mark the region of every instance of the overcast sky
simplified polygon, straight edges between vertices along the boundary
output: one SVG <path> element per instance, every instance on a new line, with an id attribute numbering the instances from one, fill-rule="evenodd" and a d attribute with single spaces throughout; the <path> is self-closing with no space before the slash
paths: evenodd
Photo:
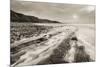
<path id="1" fill-rule="evenodd" d="M 54 3 L 39 2 L 31 1 L 24 1 L 20 0 L 22 1 L 15 0 L 11 0 L 11 10 L 12 10 L 16 12 L 22 13 L 26 15 L 28 15 L 35 16 L 40 18 L 52 20 L 59 21 L 63 23 L 75 23 L 73 24 L 80 23 L 85 23 L 89 24 L 90 22 L 90 24 L 95 23 L 95 6 L 91 5 L 82 5 L 68 4 Z"/>

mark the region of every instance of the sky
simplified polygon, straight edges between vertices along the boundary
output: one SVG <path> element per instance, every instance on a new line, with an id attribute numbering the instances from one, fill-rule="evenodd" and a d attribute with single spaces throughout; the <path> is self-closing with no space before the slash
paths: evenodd
<path id="1" fill-rule="evenodd" d="M 59 3 L 54 3 L 42 2 L 30 1 L 26 1 L 20 0 L 22 1 L 18 0 L 11 0 L 11 10 L 13 10 L 13 11 L 27 15 L 35 16 L 40 18 L 43 19 L 47 19 L 57 21 L 59 21 L 63 23 L 78 24 L 76 23 L 81 24 L 94 24 L 95 22 L 95 6 L 93 5 L 83 5 L 75 4 Z"/>

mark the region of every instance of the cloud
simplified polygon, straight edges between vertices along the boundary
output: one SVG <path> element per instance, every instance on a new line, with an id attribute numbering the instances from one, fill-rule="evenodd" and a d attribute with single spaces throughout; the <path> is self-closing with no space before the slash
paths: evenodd
<path id="1" fill-rule="evenodd" d="M 95 7 L 93 6 L 88 6 L 83 8 L 79 11 L 89 12 L 89 13 L 93 11 L 95 11 Z"/>
<path id="2" fill-rule="evenodd" d="M 75 22 L 74 20 L 78 18 L 80 18 L 80 22 L 82 18 L 82 20 L 84 19 L 87 23 L 89 20 L 93 21 L 88 23 L 94 23 L 94 12 L 92 11 L 96 10 L 93 8 L 95 8 L 94 6 L 86 5 L 81 5 L 67 4 L 61 4 L 53 3 L 39 2 L 29 1 L 25 1 L 11 0 L 11 10 L 15 10 L 14 11 L 28 15 L 36 16 L 40 18 L 53 20 L 60 21 L 65 23 L 66 22 Z M 92 14 L 91 16 L 89 15 Z"/>

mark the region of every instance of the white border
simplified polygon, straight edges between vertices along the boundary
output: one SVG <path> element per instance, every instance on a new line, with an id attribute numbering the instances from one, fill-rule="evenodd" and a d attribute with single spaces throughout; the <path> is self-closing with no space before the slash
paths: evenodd
<path id="1" fill-rule="evenodd" d="M 10 58 L 10 50 L 9 52 L 10 46 L 10 40 L 9 42 L 10 38 L 10 13 L 9 15 L 10 11 L 10 3 L 9 1 L 11 0 L 0 0 L 0 67 L 9 67 L 9 63 L 10 59 L 9 56 Z M 99 33 L 100 25 L 100 19 L 99 21 L 100 17 L 99 14 L 100 16 L 100 10 L 99 8 L 100 4 L 99 0 L 98 1 L 96 0 L 33 0 L 35 1 L 50 2 L 65 3 L 79 4 L 83 4 L 96 5 L 97 7 L 96 13 L 97 11 L 96 16 L 96 20 L 97 18 L 96 25 L 96 37 L 97 35 L 96 40 L 96 49 L 97 47 L 96 51 L 96 55 L 97 53 L 96 57 L 97 55 L 96 62 L 93 62 L 89 63 L 91 62 L 87 63 L 79 63 L 75 64 L 77 63 L 67 64 L 63 64 L 49 65 L 45 65 L 33 66 L 36 67 L 40 67 L 38 66 L 45 67 L 67 67 L 65 66 L 70 67 L 81 67 L 79 66 L 84 67 L 91 67 L 89 66 L 93 67 L 97 67 L 99 66 L 100 58 L 100 41 L 99 43 L 100 39 L 99 36 L 100 38 L 100 31 Z"/>

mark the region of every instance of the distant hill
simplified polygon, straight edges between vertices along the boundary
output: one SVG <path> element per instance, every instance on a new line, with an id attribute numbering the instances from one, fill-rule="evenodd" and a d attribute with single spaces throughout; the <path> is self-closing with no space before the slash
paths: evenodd
<path id="1" fill-rule="evenodd" d="M 37 23 L 61 23 L 57 21 L 53 21 L 46 19 L 39 19 L 38 17 L 25 15 L 20 13 L 15 12 L 11 10 L 10 14 L 11 18 L 10 17 L 11 22 L 20 22 L 18 23 L 24 22 Z"/>

